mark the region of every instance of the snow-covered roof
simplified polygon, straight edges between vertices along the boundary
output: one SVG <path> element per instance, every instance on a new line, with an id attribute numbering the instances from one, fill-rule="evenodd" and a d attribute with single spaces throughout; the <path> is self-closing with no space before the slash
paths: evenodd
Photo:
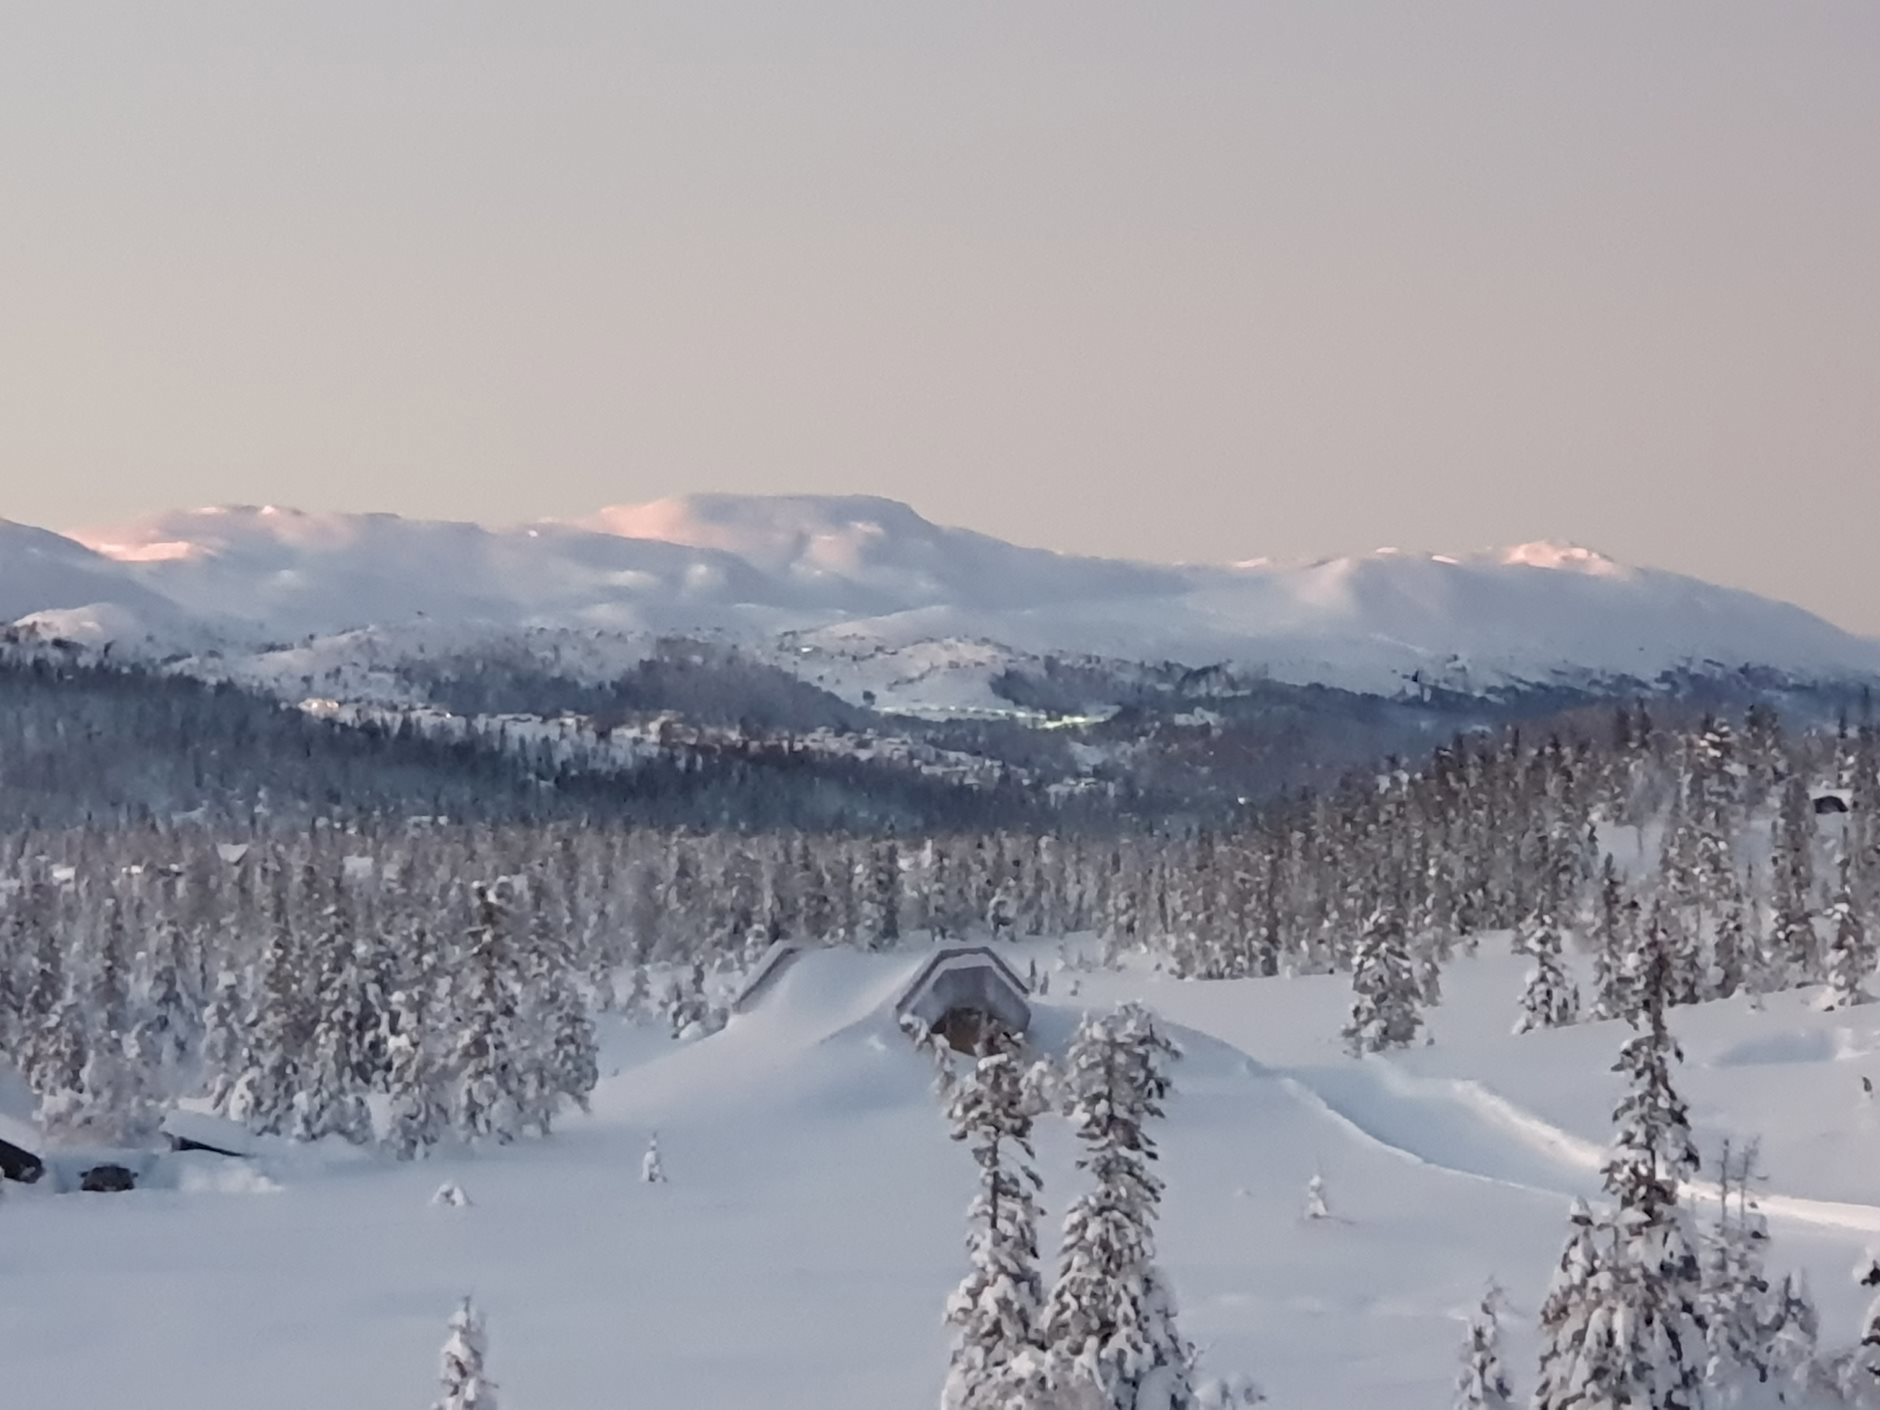
<path id="1" fill-rule="evenodd" d="M 751 1008 L 803 951 L 803 946 L 779 939 L 770 945 L 733 998 L 731 1004 L 732 1013 L 745 1013 Z"/>
<path id="2" fill-rule="evenodd" d="M 246 1127 L 237 1122 L 205 1112 L 172 1109 L 164 1117 L 159 1128 L 161 1133 L 177 1141 L 237 1156 L 253 1155 L 256 1150 L 256 1138 Z"/>
<path id="3" fill-rule="evenodd" d="M 895 1010 L 898 1020 L 917 1019 L 930 1026 L 937 1026 L 949 1011 L 970 1008 L 989 1014 L 1016 1034 L 1029 1030 L 1031 1018 L 1027 986 L 1006 961 L 988 946 L 970 946 L 942 949 L 921 967 L 896 1001 Z"/>

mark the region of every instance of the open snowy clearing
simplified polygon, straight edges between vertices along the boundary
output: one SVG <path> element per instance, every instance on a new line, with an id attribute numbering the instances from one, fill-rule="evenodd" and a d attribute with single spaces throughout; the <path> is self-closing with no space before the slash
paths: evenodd
<path id="1" fill-rule="evenodd" d="M 920 954 L 812 953 L 719 1036 L 677 1047 L 651 1029 L 612 1028 L 593 1116 L 571 1118 L 554 1139 L 404 1166 L 351 1155 L 242 1163 L 194 1156 L 175 1186 L 104 1198 L 9 1187 L 0 1214 L 0 1358 L 16 1401 L 46 1407 L 364 1407 L 428 1404 L 444 1321 L 460 1294 L 474 1292 L 490 1320 L 492 1370 L 514 1408 L 632 1403 L 721 1410 L 932 1404 L 944 1369 L 943 1301 L 964 1270 L 959 1241 L 973 1169 L 947 1137 L 926 1064 L 895 1030 L 887 1011 Z M 1056 974 L 1038 1009 L 1037 1037 L 1059 1042 L 1082 1008 L 1141 997 L 1162 1013 L 1187 1052 L 1164 1136 L 1164 1259 L 1211 1372 L 1252 1371 L 1280 1410 L 1446 1404 L 1464 1315 L 1492 1273 L 1510 1289 L 1510 1365 L 1524 1375 L 1533 1359 L 1528 1324 L 1563 1238 L 1568 1197 L 1595 1193 L 1623 1026 L 1608 1023 L 1509 1037 L 1523 964 L 1493 944 L 1449 967 L 1433 1045 L 1390 1059 L 1348 1060 L 1336 1040 L 1348 996 L 1344 978 L 1186 983 L 1147 973 Z M 1819 1014 L 1797 993 L 1754 1013 L 1740 1000 L 1675 1011 L 1689 1060 L 1681 1075 L 1707 1159 L 1724 1137 L 1763 1137 L 1774 1271 L 1805 1267 L 1822 1304 L 1824 1342 L 1851 1340 L 1865 1296 L 1846 1275 L 1862 1247 L 1880 1238 L 1880 1112 L 1859 1079 L 1880 1076 L 1880 1007 Z M 1040 1127 L 1046 1205 L 1054 1217 L 1078 1187 L 1062 1122 Z M 1315 1171 L 1325 1175 L 1335 1221 L 1304 1220 L 1303 1190 Z M 671 1184 L 640 1183 L 639 1156 L 657 1130 Z M 471 1208 L 433 1208 L 430 1195 L 446 1180 L 464 1186 Z M 1049 965 L 1054 946 L 1019 946 L 1017 956 Z"/>

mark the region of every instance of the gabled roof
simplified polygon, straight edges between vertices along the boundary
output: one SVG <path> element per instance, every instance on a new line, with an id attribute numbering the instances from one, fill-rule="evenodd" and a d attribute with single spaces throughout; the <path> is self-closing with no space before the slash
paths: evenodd
<path id="1" fill-rule="evenodd" d="M 1017 1032 L 1029 1029 L 1031 1015 L 1027 985 L 1000 955 L 987 946 L 956 946 L 938 951 L 916 972 L 895 1003 L 896 1019 L 918 1018 L 932 1026 L 948 1009 L 966 1006 L 983 1009 Z"/>
<path id="2" fill-rule="evenodd" d="M 803 945 L 779 939 L 770 945 L 731 1001 L 731 1012 L 740 1014 L 748 1011 L 804 951 Z"/>

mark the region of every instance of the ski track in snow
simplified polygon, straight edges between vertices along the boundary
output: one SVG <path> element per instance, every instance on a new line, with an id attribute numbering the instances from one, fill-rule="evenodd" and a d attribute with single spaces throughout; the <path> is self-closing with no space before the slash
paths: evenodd
<path id="1" fill-rule="evenodd" d="M 1382 1058 L 1370 1057 L 1346 1067 L 1274 1070 L 1273 1074 L 1298 1099 L 1368 1143 L 1417 1164 L 1493 1184 L 1568 1197 L 1599 1198 L 1598 1174 L 1606 1155 L 1602 1147 L 1551 1124 L 1473 1080 L 1422 1077 L 1407 1073 Z M 1763 1192 L 1757 1202 L 1769 1218 L 1859 1233 L 1880 1233 L 1880 1206 Z M 1698 1202 L 1713 1203 L 1719 1198 L 1715 1184 L 1697 1180 L 1686 1187 Z"/>

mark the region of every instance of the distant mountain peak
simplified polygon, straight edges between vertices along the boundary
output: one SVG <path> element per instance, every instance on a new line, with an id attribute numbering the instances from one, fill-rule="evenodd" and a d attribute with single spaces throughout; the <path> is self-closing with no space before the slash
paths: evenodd
<path id="1" fill-rule="evenodd" d="M 738 552 L 760 546 L 780 552 L 810 539 L 898 535 L 923 538 L 942 531 L 906 503 L 889 498 L 865 495 L 754 495 L 723 493 L 689 493 L 642 503 L 608 506 L 574 523 L 616 536 Z"/>
<path id="2" fill-rule="evenodd" d="M 1495 561 L 1508 566 L 1521 566 L 1560 571 L 1580 572 L 1596 576 L 1622 576 L 1631 571 L 1612 558 L 1591 548 L 1568 541 L 1556 540 L 1539 540 L 1496 550 L 1493 555 Z"/>

